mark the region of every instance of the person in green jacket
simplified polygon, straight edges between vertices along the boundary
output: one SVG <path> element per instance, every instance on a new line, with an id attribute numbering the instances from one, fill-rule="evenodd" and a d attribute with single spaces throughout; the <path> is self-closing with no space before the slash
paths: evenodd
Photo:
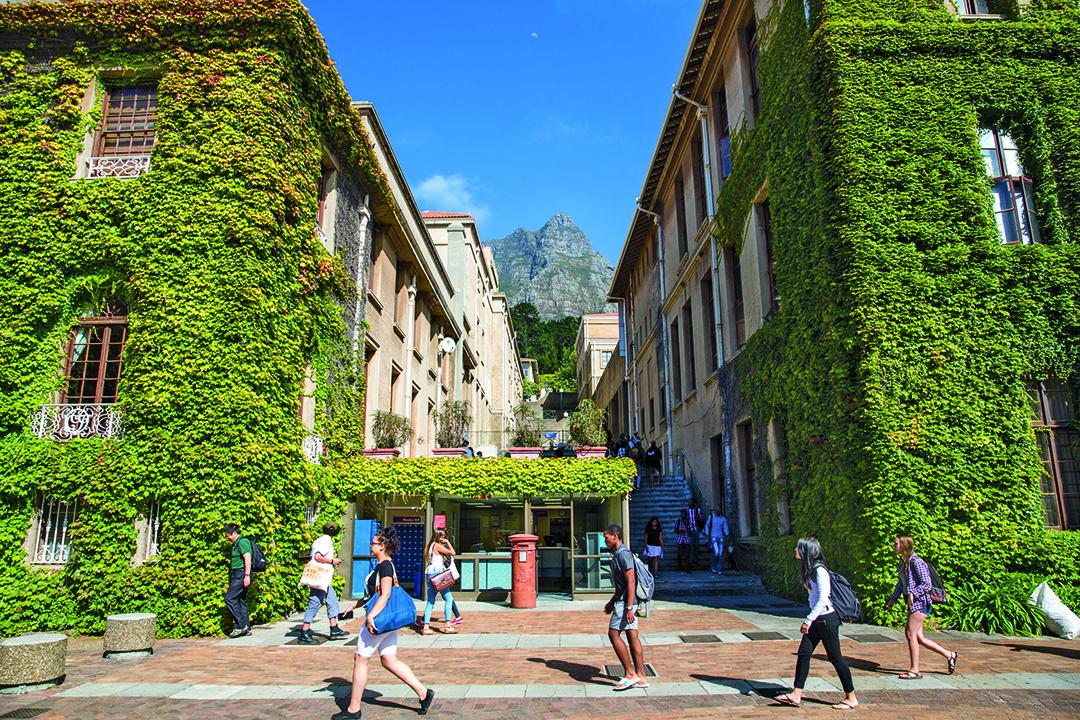
<path id="1" fill-rule="evenodd" d="M 251 581 L 252 563 L 252 545 L 251 540 L 242 536 L 238 525 L 229 522 L 223 529 L 226 538 L 232 543 L 230 569 L 229 586 L 225 598 L 225 603 L 236 624 L 229 637 L 234 638 L 251 634 L 247 596 L 247 591 Z"/>

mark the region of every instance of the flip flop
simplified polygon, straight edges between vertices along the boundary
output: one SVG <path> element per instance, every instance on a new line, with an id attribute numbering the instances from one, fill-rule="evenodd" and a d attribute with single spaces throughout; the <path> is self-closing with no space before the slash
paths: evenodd
<path id="1" fill-rule="evenodd" d="M 832 706 L 833 709 L 842 710 L 852 710 L 856 709 L 857 705 L 851 705 L 846 701 L 842 701 Z"/>
<path id="2" fill-rule="evenodd" d="M 906 672 L 898 676 L 898 679 L 903 680 L 918 680 L 923 678 L 923 674 L 919 673 Z"/>
<path id="3" fill-rule="evenodd" d="M 951 675 L 955 673 L 957 660 L 958 658 L 958 653 L 953 652 L 948 660 L 948 674 Z"/>
<path id="4" fill-rule="evenodd" d="M 636 687 L 639 681 L 637 680 L 630 680 L 624 677 L 619 679 L 619 680 L 613 688 L 614 691 L 624 691 Z"/>
<path id="5" fill-rule="evenodd" d="M 781 705 L 789 707 L 798 708 L 801 706 L 801 702 L 794 702 L 788 694 L 783 694 L 772 698 Z"/>

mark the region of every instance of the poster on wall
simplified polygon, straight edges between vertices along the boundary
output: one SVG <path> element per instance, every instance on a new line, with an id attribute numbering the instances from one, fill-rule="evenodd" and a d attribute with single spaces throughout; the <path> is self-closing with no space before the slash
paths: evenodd
<path id="1" fill-rule="evenodd" d="M 434 519 L 433 528 L 437 530 L 438 529 L 446 529 L 446 514 L 435 514 Z"/>

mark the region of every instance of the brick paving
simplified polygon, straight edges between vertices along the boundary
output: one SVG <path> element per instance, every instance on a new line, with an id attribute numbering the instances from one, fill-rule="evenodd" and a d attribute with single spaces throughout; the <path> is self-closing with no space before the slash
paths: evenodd
<path id="1" fill-rule="evenodd" d="M 798 618 L 683 605 L 668 607 L 642 623 L 643 636 L 668 643 L 645 647 L 646 660 L 659 672 L 650 690 L 614 695 L 602 666 L 617 660 L 604 642 L 605 618 L 598 609 L 482 612 L 480 606 L 462 602 L 466 616 L 461 635 L 424 638 L 410 634 L 403 639 L 400 657 L 440 693 L 431 717 L 478 720 L 524 716 L 532 718 L 635 718 L 663 713 L 685 718 L 715 717 L 718 711 L 735 718 L 780 718 L 800 712 L 834 714 L 828 705 L 840 699 L 831 667 L 820 652 L 813 662 L 806 703 L 801 712 L 779 706 L 769 698 L 789 687 L 797 641 L 790 639 L 751 642 L 741 634 L 758 628 L 797 637 Z M 102 661 L 100 638 L 73 638 L 69 645 L 68 675 L 62 687 L 20 696 L 0 696 L 0 718 L 12 711 L 48 710 L 35 716 L 49 720 L 60 718 L 185 718 L 327 718 L 347 697 L 353 650 L 339 642 L 313 647 L 287 645 L 291 623 L 283 623 L 247 639 L 264 645 L 241 645 L 214 639 L 158 640 L 153 657 L 121 661 Z M 947 676 L 941 657 L 924 654 L 925 681 L 909 683 L 895 679 L 908 666 L 904 643 L 842 640 L 862 703 L 856 714 L 866 718 L 1080 718 L 1080 643 L 1047 638 L 1017 639 L 944 636 L 937 639 L 960 653 L 959 675 Z M 373 661 L 364 717 L 415 717 L 416 702 L 407 689 Z M 730 643 L 682 644 L 675 635 L 681 630 L 730 638 Z M 894 630 L 851 628 L 850 635 L 874 633 L 897 637 Z M 485 648 L 477 643 L 506 641 L 535 645 Z M 596 647 L 574 646 L 591 639 Z"/>

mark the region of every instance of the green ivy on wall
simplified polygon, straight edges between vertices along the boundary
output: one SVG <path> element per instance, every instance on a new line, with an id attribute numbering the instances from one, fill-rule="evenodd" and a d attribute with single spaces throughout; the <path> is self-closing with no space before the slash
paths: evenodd
<path id="1" fill-rule="evenodd" d="M 279 616 L 303 599 L 296 583 L 297 556 L 311 539 L 303 508 L 329 499 L 330 471 L 303 460 L 298 405 L 308 364 L 318 380 L 316 429 L 327 436 L 328 462 L 361 450 L 363 377 L 346 335 L 342 311 L 354 291 L 340 257 L 327 254 L 314 233 L 317 191 L 324 145 L 340 155 L 346 178 L 392 204 L 370 144 L 311 18 L 296 0 L 107 0 L 1 6 L 0 26 L 8 46 L 0 51 L 0 202 L 5 208 L 0 244 L 0 481 L 0 635 L 50 627 L 97 632 L 107 613 L 141 609 L 158 613 L 160 631 L 169 635 L 218 633 L 222 630 L 227 542 L 220 535 L 223 522 L 237 522 L 265 544 L 272 566 L 256 580 L 252 609 L 256 622 Z M 125 432 L 123 439 L 54 442 L 30 435 L 29 415 L 61 389 L 64 352 L 77 318 L 99 299 L 122 296 L 130 310 L 119 399 Z M 72 180 L 84 139 L 101 122 L 101 97 L 85 112 L 82 98 L 94 83 L 100 88 L 117 79 L 155 78 L 160 95 L 151 171 L 135 179 Z M 39 496 L 78 501 L 71 560 L 60 569 L 29 567 L 23 545 Z M 161 502 L 161 555 L 134 568 L 136 523 L 151 501 Z"/>
<path id="2" fill-rule="evenodd" d="M 958 585 L 975 572 L 991 580 L 1016 571 L 1051 583 L 1074 608 L 1080 606 L 1080 534 L 1044 531 L 1040 480 L 1043 468 L 1033 431 L 1025 378 L 1071 377 L 1077 387 L 1080 352 L 1080 150 L 1080 4 L 1037 4 L 1014 20 L 961 22 L 935 1 L 878 3 L 827 0 L 812 3 L 810 23 L 800 3 L 786 3 L 761 23 L 767 42 L 761 58 L 762 111 L 751 128 L 735 134 L 733 172 L 720 191 L 714 231 L 723 244 L 739 246 L 757 191 L 768 186 L 781 312 L 751 337 L 734 365 L 739 391 L 754 416 L 762 499 L 761 565 L 767 586 L 794 596 L 801 594 L 791 557 L 795 536 L 815 534 L 836 566 L 857 582 L 871 618 L 899 621 L 901 611 L 883 609 L 897 576 L 891 538 L 900 531 L 914 535 L 918 551 L 934 561 L 947 583 Z M 1000 245 L 976 129 L 994 121 L 1020 142 L 1024 166 L 1037 182 L 1036 203 L 1044 243 L 1030 246 Z M 783 474 L 774 478 L 764 441 L 770 420 L 784 429 Z M 791 497 L 793 535 L 782 534 L 776 503 L 784 495 Z"/>

